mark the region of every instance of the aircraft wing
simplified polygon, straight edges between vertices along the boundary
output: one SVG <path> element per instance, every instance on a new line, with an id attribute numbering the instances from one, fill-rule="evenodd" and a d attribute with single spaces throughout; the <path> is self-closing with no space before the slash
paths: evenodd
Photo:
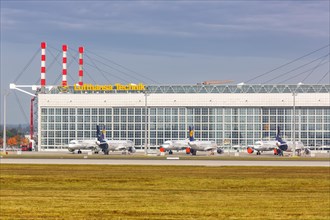
<path id="1" fill-rule="evenodd" d="M 208 151 L 216 149 L 217 148 L 212 146 L 208 146 L 203 148 L 205 149 L 203 150 Z"/>
<path id="2" fill-rule="evenodd" d="M 120 146 L 116 146 L 115 149 L 117 151 L 123 151 L 127 149 L 127 147 L 123 145 L 118 145 Z"/>
<path id="3" fill-rule="evenodd" d="M 194 141 L 192 142 L 188 142 L 188 145 L 193 148 L 197 148 L 199 145 Z"/>

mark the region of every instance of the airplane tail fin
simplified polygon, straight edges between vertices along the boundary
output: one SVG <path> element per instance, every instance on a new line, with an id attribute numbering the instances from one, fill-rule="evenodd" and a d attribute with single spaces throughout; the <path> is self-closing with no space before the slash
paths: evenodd
<path id="1" fill-rule="evenodd" d="M 98 140 L 97 144 L 102 150 L 106 155 L 109 154 L 109 148 L 108 144 L 107 144 L 105 139 L 104 134 L 105 129 L 101 130 L 103 131 L 101 132 L 99 125 L 95 125 L 97 126 L 97 140 Z"/>
<path id="2" fill-rule="evenodd" d="M 194 127 L 193 126 L 189 126 L 189 141 L 194 141 L 195 140 L 194 137 Z"/>
<path id="3" fill-rule="evenodd" d="M 98 141 L 100 137 L 100 132 L 99 125 L 96 125 L 96 131 L 97 129 L 96 134 Z"/>
<path id="4" fill-rule="evenodd" d="M 278 125 L 277 130 L 276 140 L 278 143 L 277 145 L 279 149 L 278 150 L 279 152 L 277 153 L 282 154 L 281 151 L 287 151 L 288 147 L 287 143 L 284 141 L 282 139 L 280 135 L 280 128 Z"/>
<path id="5" fill-rule="evenodd" d="M 105 125 L 103 125 L 102 134 L 101 135 L 103 140 L 107 139 L 106 138 L 106 132 Z"/>
<path id="6" fill-rule="evenodd" d="M 97 140 L 101 142 L 102 141 L 104 141 L 104 136 L 103 129 L 101 133 L 100 126 L 98 125 L 96 125 L 97 129 Z"/>
<path id="7" fill-rule="evenodd" d="M 277 128 L 276 141 L 281 142 L 279 143 L 283 144 L 286 142 L 284 141 L 283 141 L 280 135 L 280 127 L 278 126 Z"/>

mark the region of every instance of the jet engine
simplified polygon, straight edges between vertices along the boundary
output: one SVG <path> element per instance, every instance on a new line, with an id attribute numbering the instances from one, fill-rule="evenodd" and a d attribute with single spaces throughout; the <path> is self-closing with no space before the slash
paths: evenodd
<path id="1" fill-rule="evenodd" d="M 69 153 L 70 152 L 74 152 L 75 150 L 76 149 L 68 148 Z"/>
<path id="2" fill-rule="evenodd" d="M 128 150 L 128 152 L 133 153 L 137 152 L 136 151 L 135 147 L 129 147 Z"/>
<path id="3" fill-rule="evenodd" d="M 224 150 L 220 148 L 217 148 L 217 153 L 219 154 L 223 154 L 224 152 Z"/>
<path id="4" fill-rule="evenodd" d="M 283 151 L 286 151 L 288 149 L 288 145 L 287 144 L 283 144 L 278 147 Z"/>
<path id="5" fill-rule="evenodd" d="M 197 152 L 197 150 L 193 149 L 190 148 L 190 153 L 195 156 Z"/>
<path id="6" fill-rule="evenodd" d="M 254 153 L 254 149 L 250 147 L 248 147 L 247 150 L 248 153 L 250 154 Z"/>
<path id="7" fill-rule="evenodd" d="M 309 155 L 311 153 L 310 149 L 306 148 L 305 147 L 304 151 L 306 155 Z"/>
<path id="8" fill-rule="evenodd" d="M 102 150 L 105 155 L 108 155 L 109 153 L 109 148 L 107 143 L 101 143 L 99 146 Z"/>
<path id="9" fill-rule="evenodd" d="M 279 147 L 280 148 L 275 148 L 274 151 L 274 155 L 283 156 L 283 150 Z"/>

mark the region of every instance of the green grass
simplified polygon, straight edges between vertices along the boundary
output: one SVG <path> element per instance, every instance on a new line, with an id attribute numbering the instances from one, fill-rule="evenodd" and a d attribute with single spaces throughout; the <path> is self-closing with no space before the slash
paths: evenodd
<path id="1" fill-rule="evenodd" d="M 198 167 L 174 166 L 121 166 L 99 165 L 13 165 L 1 164 L 0 219 L 326 219 L 330 219 L 330 168 L 314 167 Z"/>

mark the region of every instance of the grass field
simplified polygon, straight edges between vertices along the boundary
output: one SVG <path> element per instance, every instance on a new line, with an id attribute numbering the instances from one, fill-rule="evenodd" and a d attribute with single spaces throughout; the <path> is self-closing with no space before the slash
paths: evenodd
<path id="1" fill-rule="evenodd" d="M 194 167 L 174 166 L 131 166 L 87 165 L 11 165 L 1 164 L 0 219 L 325 219 L 330 220 L 330 168 L 306 167 Z"/>

